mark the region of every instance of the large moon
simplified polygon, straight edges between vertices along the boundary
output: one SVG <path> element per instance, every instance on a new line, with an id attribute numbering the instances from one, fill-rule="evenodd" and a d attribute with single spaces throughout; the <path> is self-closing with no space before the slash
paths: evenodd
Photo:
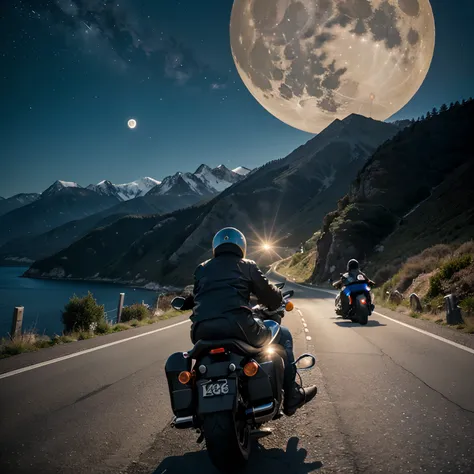
<path id="1" fill-rule="evenodd" d="M 248 90 L 266 110 L 285 123 L 306 132 L 318 133 L 336 119 L 341 119 L 354 113 L 380 120 L 386 120 L 408 103 L 423 83 L 432 61 L 435 42 L 435 27 L 433 13 L 429 0 L 234 0 L 230 27 L 231 47 L 237 69 Z"/>
<path id="2" fill-rule="evenodd" d="M 134 119 L 129 119 L 127 123 L 127 124 L 130 129 L 132 129 L 136 128 L 137 125 L 137 121 Z"/>

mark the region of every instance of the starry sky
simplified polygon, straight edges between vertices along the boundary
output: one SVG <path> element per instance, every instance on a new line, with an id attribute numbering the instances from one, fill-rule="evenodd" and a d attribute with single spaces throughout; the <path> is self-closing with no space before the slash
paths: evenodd
<path id="1" fill-rule="evenodd" d="M 84 186 L 107 179 L 115 183 L 127 182 L 145 176 L 161 179 L 178 171 L 194 171 L 200 164 L 256 167 L 270 160 L 282 157 L 313 136 L 284 124 L 265 111 L 253 98 L 242 83 L 234 65 L 229 45 L 229 23 L 233 0 L 114 0 L 10 0 L 0 4 L 0 196 L 7 197 L 20 192 L 41 192 L 57 179 L 76 182 Z M 474 74 L 472 20 L 474 16 L 474 3 L 470 0 L 431 0 L 436 23 L 436 44 L 434 58 L 427 79 L 412 101 L 391 119 L 416 118 L 433 107 L 473 95 Z M 136 119 L 139 125 L 132 131 L 126 126 L 130 118 Z"/>

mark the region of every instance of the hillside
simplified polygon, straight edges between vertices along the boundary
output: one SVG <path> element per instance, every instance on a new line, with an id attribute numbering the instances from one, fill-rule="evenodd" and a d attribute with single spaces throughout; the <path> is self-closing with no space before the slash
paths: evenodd
<path id="1" fill-rule="evenodd" d="M 39 235 L 65 223 L 92 215 L 107 209 L 118 203 L 116 197 L 102 196 L 92 191 L 78 187 L 57 185 L 56 183 L 42 194 L 40 198 L 31 203 L 10 212 L 0 217 L 0 246 L 16 238 Z"/>
<path id="2" fill-rule="evenodd" d="M 312 278 L 317 283 L 338 275 L 349 258 L 356 258 L 364 262 L 365 268 L 373 273 L 380 270 L 385 265 L 392 265 L 395 269 L 409 257 L 435 244 L 462 242 L 474 237 L 474 188 L 472 184 L 474 173 L 474 101 L 462 105 L 456 104 L 448 110 L 417 122 L 380 147 L 360 172 L 349 192 L 339 203 L 338 209 L 325 217 L 321 237 L 317 243 L 318 258 Z"/>
<path id="3" fill-rule="evenodd" d="M 1 216 L 26 205 L 37 200 L 40 196 L 39 194 L 32 193 L 28 194 L 18 194 L 13 196 L 9 198 L 0 198 L 0 215 Z"/>
<path id="4" fill-rule="evenodd" d="M 127 215 L 141 216 L 159 214 L 164 214 L 193 205 L 201 200 L 199 195 L 166 196 L 157 196 L 147 195 L 122 202 L 114 206 L 82 219 L 71 221 L 39 235 L 27 236 L 11 240 L 0 247 L 0 263 L 8 264 L 20 261 L 33 261 L 46 258 L 66 248 L 95 229 L 104 227 Z"/>
<path id="5" fill-rule="evenodd" d="M 259 259 L 260 239 L 276 240 L 285 237 L 285 242 L 278 245 L 294 245 L 311 236 L 315 225 L 322 219 L 327 209 L 346 192 L 348 182 L 354 177 L 378 146 L 393 136 L 399 130 L 396 126 L 353 115 L 343 121 L 336 121 L 323 132 L 285 158 L 270 163 L 248 174 L 246 179 L 228 188 L 205 204 L 163 216 L 144 219 L 149 227 L 145 235 L 135 227 L 132 219 L 122 219 L 103 229 L 96 230 L 58 254 L 34 264 L 27 275 L 47 278 L 59 275 L 86 278 L 96 277 L 137 282 L 151 281 L 179 285 L 188 284 L 197 262 L 210 256 L 210 243 L 215 232 L 226 225 L 238 226 L 247 234 L 250 246 L 249 258 Z M 174 185 L 190 184 L 178 176 Z M 108 245 L 109 238 L 114 239 L 112 252 Z M 117 237 L 126 235 L 126 240 Z"/>

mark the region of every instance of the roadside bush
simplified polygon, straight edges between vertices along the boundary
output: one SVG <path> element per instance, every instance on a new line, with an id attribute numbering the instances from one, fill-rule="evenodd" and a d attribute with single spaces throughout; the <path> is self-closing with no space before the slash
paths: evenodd
<path id="1" fill-rule="evenodd" d="M 79 331 L 89 331 L 92 325 L 97 325 L 105 320 L 104 313 L 104 306 L 98 304 L 92 294 L 89 291 L 87 295 L 81 298 L 75 295 L 70 299 L 62 313 L 62 320 L 66 332 Z"/>
<path id="2" fill-rule="evenodd" d="M 142 321 L 150 316 L 150 312 L 147 307 L 137 303 L 130 306 L 126 306 L 123 308 L 121 320 L 125 322 L 133 320 L 137 320 Z"/>
<path id="3" fill-rule="evenodd" d="M 99 335 L 107 334 L 111 332 L 111 327 L 109 323 L 107 321 L 103 320 L 98 323 L 95 329 L 95 333 Z"/>
<path id="4" fill-rule="evenodd" d="M 455 255 L 455 256 L 466 255 L 473 255 L 474 257 L 474 241 L 472 240 L 468 241 L 463 244 L 456 250 Z"/>
<path id="5" fill-rule="evenodd" d="M 382 285 L 390 279 L 396 274 L 398 270 L 398 266 L 391 264 L 389 264 L 384 266 L 377 270 L 377 271 L 374 275 L 373 279 L 378 285 Z"/>
<path id="6" fill-rule="evenodd" d="M 443 290 L 443 282 L 449 280 L 458 272 L 470 266 L 474 258 L 470 255 L 460 255 L 452 258 L 442 265 L 437 273 L 430 278 L 430 285 L 429 290 L 427 295 L 429 298 L 433 298 L 441 294 Z"/>
<path id="7" fill-rule="evenodd" d="M 461 301 L 459 305 L 461 308 L 466 314 L 468 317 L 474 316 L 474 296 L 469 296 L 471 297 L 466 298 L 462 301 Z"/>

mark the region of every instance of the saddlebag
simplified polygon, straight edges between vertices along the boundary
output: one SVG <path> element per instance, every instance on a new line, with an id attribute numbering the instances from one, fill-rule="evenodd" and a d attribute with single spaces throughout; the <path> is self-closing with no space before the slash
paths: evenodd
<path id="1" fill-rule="evenodd" d="M 282 395 L 284 364 L 282 358 L 277 354 L 275 353 L 270 356 L 267 356 L 263 359 L 257 359 L 260 367 L 256 375 L 248 379 L 248 394 L 250 403 L 254 406 L 269 402 L 274 400 L 281 401 Z"/>
<path id="2" fill-rule="evenodd" d="M 178 352 L 171 355 L 168 359 L 165 366 L 165 370 L 168 383 L 171 404 L 173 412 L 176 417 L 183 417 L 192 416 L 194 412 L 192 382 L 186 385 L 181 384 L 178 379 L 179 374 L 183 371 L 191 371 L 191 366 L 192 362 L 191 358 L 185 358 L 182 352 Z"/>

